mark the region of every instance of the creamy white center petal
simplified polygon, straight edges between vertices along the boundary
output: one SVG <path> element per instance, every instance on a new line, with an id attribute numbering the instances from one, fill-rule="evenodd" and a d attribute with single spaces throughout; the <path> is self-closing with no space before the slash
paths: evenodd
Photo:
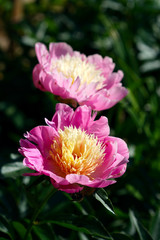
<path id="1" fill-rule="evenodd" d="M 97 69 L 95 65 L 86 61 L 87 60 L 82 60 L 80 57 L 76 56 L 72 56 L 68 54 L 66 54 L 57 59 L 52 62 L 52 69 L 54 69 L 56 68 L 58 72 L 60 72 L 67 78 L 71 78 L 72 80 L 72 85 L 78 76 L 79 77 L 81 81 L 81 85 L 82 84 L 86 83 L 89 84 L 93 82 L 99 83 L 98 84 L 96 88 L 100 89 L 103 85 L 103 81 L 105 80 L 100 69 Z"/>
<path id="2" fill-rule="evenodd" d="M 94 135 L 90 135 L 83 131 L 79 128 L 74 128 L 71 126 L 69 127 L 65 127 L 63 132 L 60 128 L 59 133 L 59 137 L 58 137 L 52 141 L 54 142 L 51 144 L 50 153 L 51 159 L 57 163 L 63 173 L 68 174 L 74 173 L 75 174 L 91 176 L 89 175 L 94 172 L 97 167 L 102 164 L 104 157 L 104 152 L 105 150 L 103 146 Z"/>

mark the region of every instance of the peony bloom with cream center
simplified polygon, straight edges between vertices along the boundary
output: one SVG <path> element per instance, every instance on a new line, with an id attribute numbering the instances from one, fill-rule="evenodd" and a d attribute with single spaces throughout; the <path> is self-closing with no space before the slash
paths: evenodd
<path id="1" fill-rule="evenodd" d="M 68 54 L 64 55 L 66 56 L 63 55 L 58 59 L 55 61 L 53 61 L 53 63 L 51 67 L 51 72 L 57 69 L 58 72 L 63 74 L 67 79 L 72 79 L 72 83 L 73 85 L 77 78 L 77 75 L 81 80 L 81 85 L 86 84 L 88 85 L 89 84 L 94 82 L 97 83 L 96 89 L 100 89 L 103 87 L 103 83 L 105 79 L 101 74 L 101 71 L 98 69 L 96 69 L 95 65 L 94 65 L 90 63 L 85 60 L 82 60 L 80 57 L 76 56 L 72 56 Z"/>
<path id="2" fill-rule="evenodd" d="M 56 95 L 64 102 L 70 101 L 73 106 L 80 105 L 86 105 L 90 106 L 94 110 L 102 110 L 110 108 L 118 102 L 127 95 L 127 89 L 122 86 L 121 82 L 123 75 L 122 71 L 113 72 L 115 65 L 111 58 L 107 57 L 103 58 L 97 54 L 91 55 L 87 57 L 85 55 L 73 50 L 68 44 L 64 43 L 51 43 L 48 51 L 44 44 L 38 42 L 35 46 L 37 56 L 39 63 L 35 67 L 33 71 L 33 81 L 36 87 L 44 91 L 48 91 Z"/>
<path id="3" fill-rule="evenodd" d="M 107 118 L 102 116 L 99 120 L 95 120 L 96 115 L 92 115 L 91 108 L 86 106 L 86 105 L 78 107 L 75 111 L 66 104 L 56 104 L 56 111 L 52 119 L 52 121 L 46 120 L 47 126 L 38 126 L 32 129 L 31 131 L 24 135 L 26 139 L 21 139 L 19 152 L 24 156 L 23 164 L 36 171 L 35 172 L 27 174 L 32 176 L 43 175 L 49 176 L 54 187 L 62 191 L 73 193 L 83 190 L 84 186 L 95 188 L 107 187 L 115 182 L 114 178 L 118 178 L 125 173 L 129 156 L 129 152 L 126 144 L 122 139 L 110 136 L 109 135 L 109 127 Z"/>

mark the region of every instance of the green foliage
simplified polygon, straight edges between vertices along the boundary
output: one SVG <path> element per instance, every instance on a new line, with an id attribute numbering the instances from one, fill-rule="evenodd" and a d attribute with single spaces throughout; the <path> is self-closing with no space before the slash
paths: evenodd
<path id="1" fill-rule="evenodd" d="M 41 0 L 23 1 L 23 7 L 19 6 L 19 15 L 13 11 L 15 1 L 5 0 L 0 0 L 1 27 L 0 34 L 0 132 L 1 140 L 0 163 L 0 240 L 24 239 L 27 233 L 27 240 L 46 240 L 53 239 L 57 240 L 70 239 L 83 240 L 88 239 L 137 240 L 160 239 L 159 223 L 160 225 L 159 195 L 160 153 L 159 149 L 160 139 L 160 113 L 159 109 L 160 95 L 160 84 L 159 80 L 160 70 L 160 20 L 159 15 L 160 5 L 158 0 L 144 0 L 140 1 L 134 0 L 101 0 L 97 1 L 93 0 Z M 125 175 L 116 181 L 117 183 L 107 188 L 96 191 L 93 195 L 87 196 L 80 202 L 73 202 L 71 197 L 59 191 L 45 203 L 46 198 L 53 189 L 49 181 L 41 177 L 22 177 L 23 173 L 29 171 L 22 164 L 22 158 L 18 155 L 19 140 L 23 137 L 23 133 L 38 125 L 43 125 L 45 117 L 52 118 L 57 100 L 53 98 L 51 94 L 42 92 L 34 87 L 32 81 L 32 71 L 37 61 L 34 50 L 34 45 L 38 40 L 48 45 L 50 41 L 59 42 L 66 41 L 75 49 L 88 55 L 96 53 L 112 57 L 116 65 L 115 70 L 120 69 L 124 72 L 123 85 L 129 89 L 129 95 L 114 107 L 102 113 L 108 117 L 112 135 L 125 139 L 130 149 L 130 161 Z M 36 214 L 45 201 L 44 209 Z M 37 215 L 36 219 L 32 219 L 33 214 Z"/>
<path id="2" fill-rule="evenodd" d="M 138 234 L 139 239 L 142 240 L 153 240 L 149 233 L 148 232 L 143 226 L 143 225 L 139 223 L 139 222 L 132 211 L 130 211 L 130 219 L 133 226 L 136 230 Z"/>
<path id="3" fill-rule="evenodd" d="M 96 199 L 97 200 L 109 211 L 113 214 L 115 214 L 113 208 L 112 204 L 110 200 L 107 195 L 106 191 L 102 188 L 103 189 L 99 189 L 95 192 L 94 196 Z"/>

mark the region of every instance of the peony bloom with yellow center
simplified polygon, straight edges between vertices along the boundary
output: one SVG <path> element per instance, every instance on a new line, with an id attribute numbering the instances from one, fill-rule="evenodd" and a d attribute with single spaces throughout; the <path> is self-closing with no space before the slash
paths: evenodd
<path id="1" fill-rule="evenodd" d="M 102 116 L 99 120 L 95 120 L 96 115 L 91 115 L 92 112 L 90 108 L 85 105 L 78 107 L 75 111 L 66 104 L 56 104 L 56 112 L 53 117 L 52 121 L 46 120 L 47 126 L 38 126 L 32 129 L 31 131 L 24 135 L 26 139 L 21 139 L 19 152 L 24 156 L 23 164 L 36 171 L 35 172 L 27 174 L 32 176 L 39 175 L 44 175 L 49 176 L 54 187 L 66 192 L 71 193 L 82 191 L 85 186 L 96 188 L 102 188 L 115 183 L 114 178 L 118 178 L 125 173 L 129 156 L 129 152 L 126 144 L 122 139 L 109 136 L 109 127 L 107 118 Z"/>
<path id="2" fill-rule="evenodd" d="M 50 92 L 57 96 L 63 102 L 70 102 L 76 108 L 77 104 L 90 106 L 94 110 L 102 110 L 110 108 L 118 102 L 127 95 L 127 89 L 122 86 L 121 82 L 123 75 L 122 71 L 113 72 L 115 65 L 111 58 L 107 57 L 103 58 L 97 54 L 91 55 L 87 57 L 85 55 L 73 50 L 68 44 L 64 43 L 50 43 L 49 52 L 43 43 L 36 43 L 35 48 L 39 64 L 36 65 L 33 71 L 33 81 L 36 87 L 41 90 Z"/>
<path id="3" fill-rule="evenodd" d="M 66 126 L 63 132 L 60 128 L 59 132 L 58 130 L 59 135 L 53 142 L 51 146 L 50 155 L 53 160 L 57 163 L 62 171 L 66 174 L 75 173 L 75 174 L 84 175 L 90 176 L 91 174 L 97 167 L 99 165 L 103 162 L 104 154 L 104 150 L 101 143 L 96 139 L 94 135 L 90 135 L 86 133 L 79 128 L 74 128 L 71 126 L 67 127 Z"/>

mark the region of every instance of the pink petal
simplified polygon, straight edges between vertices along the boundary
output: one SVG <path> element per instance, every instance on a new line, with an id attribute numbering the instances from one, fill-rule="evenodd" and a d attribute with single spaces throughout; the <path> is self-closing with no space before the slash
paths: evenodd
<path id="1" fill-rule="evenodd" d="M 70 193 L 80 192 L 83 188 L 82 186 L 81 188 L 78 184 L 74 184 L 62 185 L 58 184 L 53 180 L 51 178 L 51 182 L 54 187 L 59 189 L 60 190 L 65 192 Z"/>
<path id="2" fill-rule="evenodd" d="M 110 178 L 119 178 L 120 177 L 125 173 L 127 166 L 128 165 L 124 164 L 123 165 L 118 167 L 114 170 L 110 176 Z"/>
<path id="3" fill-rule="evenodd" d="M 91 123 L 87 130 L 87 133 L 93 134 L 98 137 L 98 139 L 102 141 L 105 137 L 106 139 L 106 136 L 108 136 L 110 132 L 110 129 L 108 123 L 108 119 L 106 117 L 102 116 L 100 116 L 102 117 L 98 120 L 91 122 Z"/>
<path id="4" fill-rule="evenodd" d="M 60 103 L 56 105 L 56 112 L 53 117 L 52 120 L 53 123 L 54 121 L 57 128 L 58 129 L 64 129 L 64 126 L 69 126 L 71 122 L 71 120 L 74 114 L 74 112 L 72 108 L 65 104 Z"/>
<path id="5" fill-rule="evenodd" d="M 49 54 L 47 49 L 45 45 L 41 43 L 36 43 L 35 45 L 35 49 L 38 60 L 41 65 L 46 64 L 47 64 L 47 61 L 49 57 Z"/>
<path id="6" fill-rule="evenodd" d="M 105 89 L 98 91 L 87 99 L 80 103 L 82 104 L 86 104 L 87 106 L 91 106 L 92 109 L 95 110 L 99 111 L 110 108 L 111 102 L 111 100 L 107 97 L 108 95 L 108 91 Z"/>
<path id="7" fill-rule="evenodd" d="M 36 147 L 35 145 L 31 143 L 27 140 L 21 140 L 20 144 L 21 143 L 22 144 L 20 149 L 20 153 L 22 153 L 25 157 L 23 161 L 23 163 L 26 167 L 27 166 L 32 169 L 38 171 L 36 172 L 41 172 L 43 164 L 43 158 L 40 152 Z"/>
<path id="8" fill-rule="evenodd" d="M 103 59 L 101 55 L 97 54 L 93 54 L 95 55 L 91 55 L 87 57 L 87 61 L 92 64 L 96 66 L 96 65 L 101 64 L 103 63 Z"/>
<path id="9" fill-rule="evenodd" d="M 78 76 L 72 85 L 71 84 L 70 90 L 73 92 L 78 91 L 78 89 L 80 86 L 80 82 L 81 82 L 79 77 Z"/>
<path id="10" fill-rule="evenodd" d="M 76 109 L 73 115 L 71 122 L 71 124 L 77 128 L 81 128 L 85 130 L 88 128 L 89 123 L 91 120 L 91 108 L 88 107 L 84 105 L 85 106 L 81 106 Z"/>
<path id="11" fill-rule="evenodd" d="M 54 138 L 58 135 L 57 131 L 53 128 L 48 126 L 39 126 L 34 128 L 26 135 L 25 136 L 28 140 L 33 142 L 38 145 L 37 146 L 41 152 L 44 157 L 48 155 L 48 149 L 49 149 L 52 142 Z"/>
<path id="12" fill-rule="evenodd" d="M 118 147 L 117 152 L 121 155 L 125 157 L 127 160 L 129 157 L 129 150 L 125 141 L 119 138 L 110 136 L 108 138 L 109 141 L 114 141 L 112 142 L 116 141 L 118 145 Z"/>
<path id="13" fill-rule="evenodd" d="M 51 57 L 55 57 L 54 56 L 58 58 L 62 56 L 62 55 L 66 55 L 67 53 L 71 55 L 72 55 L 73 51 L 73 50 L 67 43 L 61 42 L 59 43 L 50 43 L 49 47 L 49 51 L 51 55 Z"/>
<path id="14" fill-rule="evenodd" d="M 113 73 L 108 77 L 104 83 L 105 84 L 107 89 L 110 89 L 111 88 L 122 80 L 123 76 L 124 75 L 122 71 L 119 70 L 117 73 Z"/>
<path id="15" fill-rule="evenodd" d="M 105 155 L 103 163 L 98 167 L 97 168 L 91 175 L 91 177 L 95 178 L 99 177 L 97 178 L 101 178 L 103 179 L 108 178 L 112 170 L 111 167 L 116 158 L 117 152 L 117 142 L 112 142 L 106 141 L 106 144 L 104 145 L 106 149 L 105 150 Z"/>
<path id="16" fill-rule="evenodd" d="M 32 75 L 33 79 L 33 82 L 35 86 L 36 87 L 43 91 L 45 91 L 45 86 L 43 86 L 43 82 L 45 78 L 46 74 L 44 71 L 43 72 L 40 64 L 38 64 L 34 67 Z"/>
<path id="17" fill-rule="evenodd" d="M 39 176 L 43 174 L 37 172 L 35 173 L 24 173 L 23 176 Z"/>
<path id="18" fill-rule="evenodd" d="M 70 174 L 66 176 L 66 178 L 68 181 L 69 182 L 72 184 L 77 183 L 81 185 L 83 185 L 91 187 L 96 187 L 94 188 L 101 187 L 105 187 L 111 184 L 115 183 L 115 181 L 109 180 L 105 180 L 100 178 L 98 179 L 99 178 L 92 180 L 90 180 L 89 177 L 88 177 L 84 175 L 72 174 Z"/>
<path id="19" fill-rule="evenodd" d="M 118 86 L 112 87 L 109 91 L 109 99 L 113 101 L 114 103 L 115 101 L 114 105 L 122 99 L 128 94 L 128 90 L 120 85 Z"/>

